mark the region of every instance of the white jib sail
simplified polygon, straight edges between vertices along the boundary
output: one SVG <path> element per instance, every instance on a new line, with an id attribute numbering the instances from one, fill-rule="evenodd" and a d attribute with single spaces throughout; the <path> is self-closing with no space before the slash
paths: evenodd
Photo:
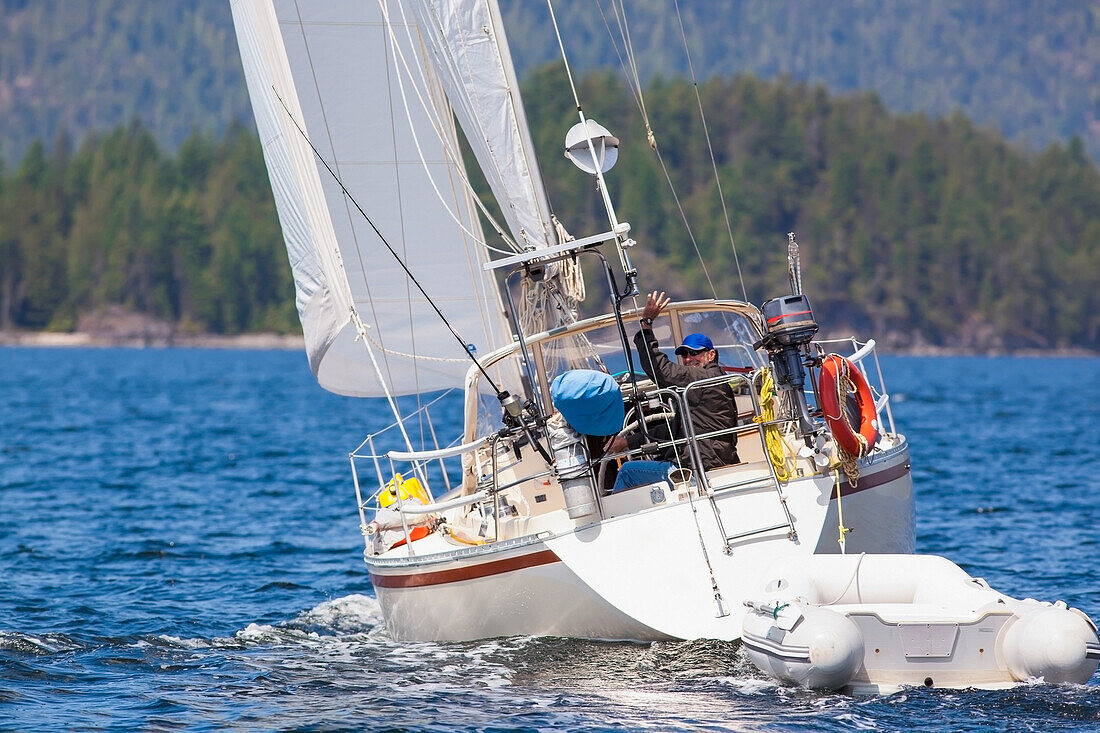
<path id="1" fill-rule="evenodd" d="M 404 63 L 413 68 L 412 77 L 436 84 L 434 72 L 422 67 L 417 28 L 386 28 L 378 1 L 362 0 L 318 3 L 289 0 L 232 0 L 231 5 L 245 74 L 293 272 L 310 365 L 320 384 L 332 392 L 356 396 L 402 395 L 458 386 L 471 363 L 463 349 L 354 205 L 361 206 L 457 332 L 481 355 L 511 341 L 497 285 L 481 267 L 487 258 L 474 205 L 462 181 L 461 163 L 445 152 L 458 149 L 451 114 L 438 89 L 420 90 L 436 107 L 431 115 L 396 78 Z M 314 154 L 310 141 L 353 197 L 354 204 Z M 365 327 L 366 344 L 358 342 L 359 320 Z M 398 44 L 400 61 L 394 56 L 391 38 Z M 391 13 L 391 23 L 400 23 L 402 15 Z M 380 367 L 372 366 L 371 351 Z"/>
<path id="2" fill-rule="evenodd" d="M 566 234 L 551 217 L 551 210 L 536 159 L 505 34 L 496 0 L 381 0 L 392 16 L 403 9 L 420 29 L 424 44 L 457 118 L 502 211 L 517 248 L 525 250 L 557 245 Z M 524 281 L 520 319 L 526 333 L 534 333 L 574 319 L 578 302 L 584 299 L 584 285 L 580 270 L 572 261 L 565 260 L 548 265 L 543 282 Z M 555 354 L 546 352 L 547 366 L 551 371 L 566 366 L 582 366 L 577 362 L 567 360 L 555 366 Z M 585 344 L 576 344 L 584 352 Z"/>
<path id="3" fill-rule="evenodd" d="M 401 4 L 416 22 L 437 74 L 469 143 L 502 211 L 514 239 L 521 249 L 547 247 L 558 243 L 522 104 L 506 37 L 500 19 L 500 12 L 495 0 L 405 0 Z M 384 0 L 390 7 L 391 16 L 396 15 L 397 0 Z"/>

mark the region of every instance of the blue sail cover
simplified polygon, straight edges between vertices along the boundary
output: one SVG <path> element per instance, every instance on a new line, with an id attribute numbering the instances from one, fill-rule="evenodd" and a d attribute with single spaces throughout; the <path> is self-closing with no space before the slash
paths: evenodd
<path id="1" fill-rule="evenodd" d="M 554 405 L 566 420 L 577 432 L 588 435 L 605 436 L 615 435 L 622 429 L 625 415 L 622 396 L 618 385 L 610 375 L 592 370 L 570 370 L 556 377 L 551 384 L 551 394 Z"/>

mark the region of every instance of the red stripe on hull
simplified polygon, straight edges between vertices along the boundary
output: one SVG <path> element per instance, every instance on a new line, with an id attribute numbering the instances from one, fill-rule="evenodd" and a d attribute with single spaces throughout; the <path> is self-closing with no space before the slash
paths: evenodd
<path id="1" fill-rule="evenodd" d="M 370 572 L 370 580 L 375 587 L 396 588 L 420 587 L 461 581 L 490 576 L 541 565 L 559 562 L 560 558 L 551 550 L 548 549 L 526 555 L 478 564 L 473 566 L 441 571 L 386 575 Z"/>
<path id="2" fill-rule="evenodd" d="M 865 490 L 872 489 L 900 478 L 910 472 L 910 464 L 906 462 L 867 476 L 860 476 L 854 489 L 846 478 L 839 487 L 840 495 L 847 496 Z M 830 500 L 838 499 L 838 490 L 835 485 Z"/>

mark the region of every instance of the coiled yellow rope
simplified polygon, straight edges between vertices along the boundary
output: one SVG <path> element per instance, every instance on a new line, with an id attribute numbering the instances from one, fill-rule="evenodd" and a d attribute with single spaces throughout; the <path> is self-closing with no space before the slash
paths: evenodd
<path id="1" fill-rule="evenodd" d="M 772 423 L 775 419 L 776 388 L 770 369 L 766 368 L 761 371 L 762 384 L 760 390 L 760 396 L 761 414 L 753 418 L 753 422 L 766 424 L 764 428 L 766 450 L 770 461 L 775 471 L 776 477 L 783 482 L 788 481 L 792 476 L 793 457 L 789 457 L 788 448 L 778 425 Z"/>

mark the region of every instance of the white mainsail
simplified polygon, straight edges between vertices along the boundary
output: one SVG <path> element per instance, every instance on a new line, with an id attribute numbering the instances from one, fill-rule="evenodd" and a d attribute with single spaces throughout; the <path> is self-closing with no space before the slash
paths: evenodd
<path id="1" fill-rule="evenodd" d="M 288 0 L 232 0 L 231 5 L 246 77 L 297 288 L 297 301 L 311 367 L 322 387 L 344 395 L 371 396 L 408 394 L 458 386 L 470 364 L 461 346 L 354 205 L 358 202 L 457 332 L 479 354 L 498 348 L 511 340 L 496 282 L 482 267 L 487 256 L 471 195 L 463 182 L 465 172 L 452 153 L 458 149 L 452 116 L 432 70 L 423 66 L 416 27 L 401 28 L 402 14 L 391 13 L 392 34 L 379 3 L 371 1 L 311 3 Z M 311 149 L 310 141 L 355 200 L 350 200 Z M 417 96 L 407 88 L 406 64 L 413 80 L 430 87 Z"/>

